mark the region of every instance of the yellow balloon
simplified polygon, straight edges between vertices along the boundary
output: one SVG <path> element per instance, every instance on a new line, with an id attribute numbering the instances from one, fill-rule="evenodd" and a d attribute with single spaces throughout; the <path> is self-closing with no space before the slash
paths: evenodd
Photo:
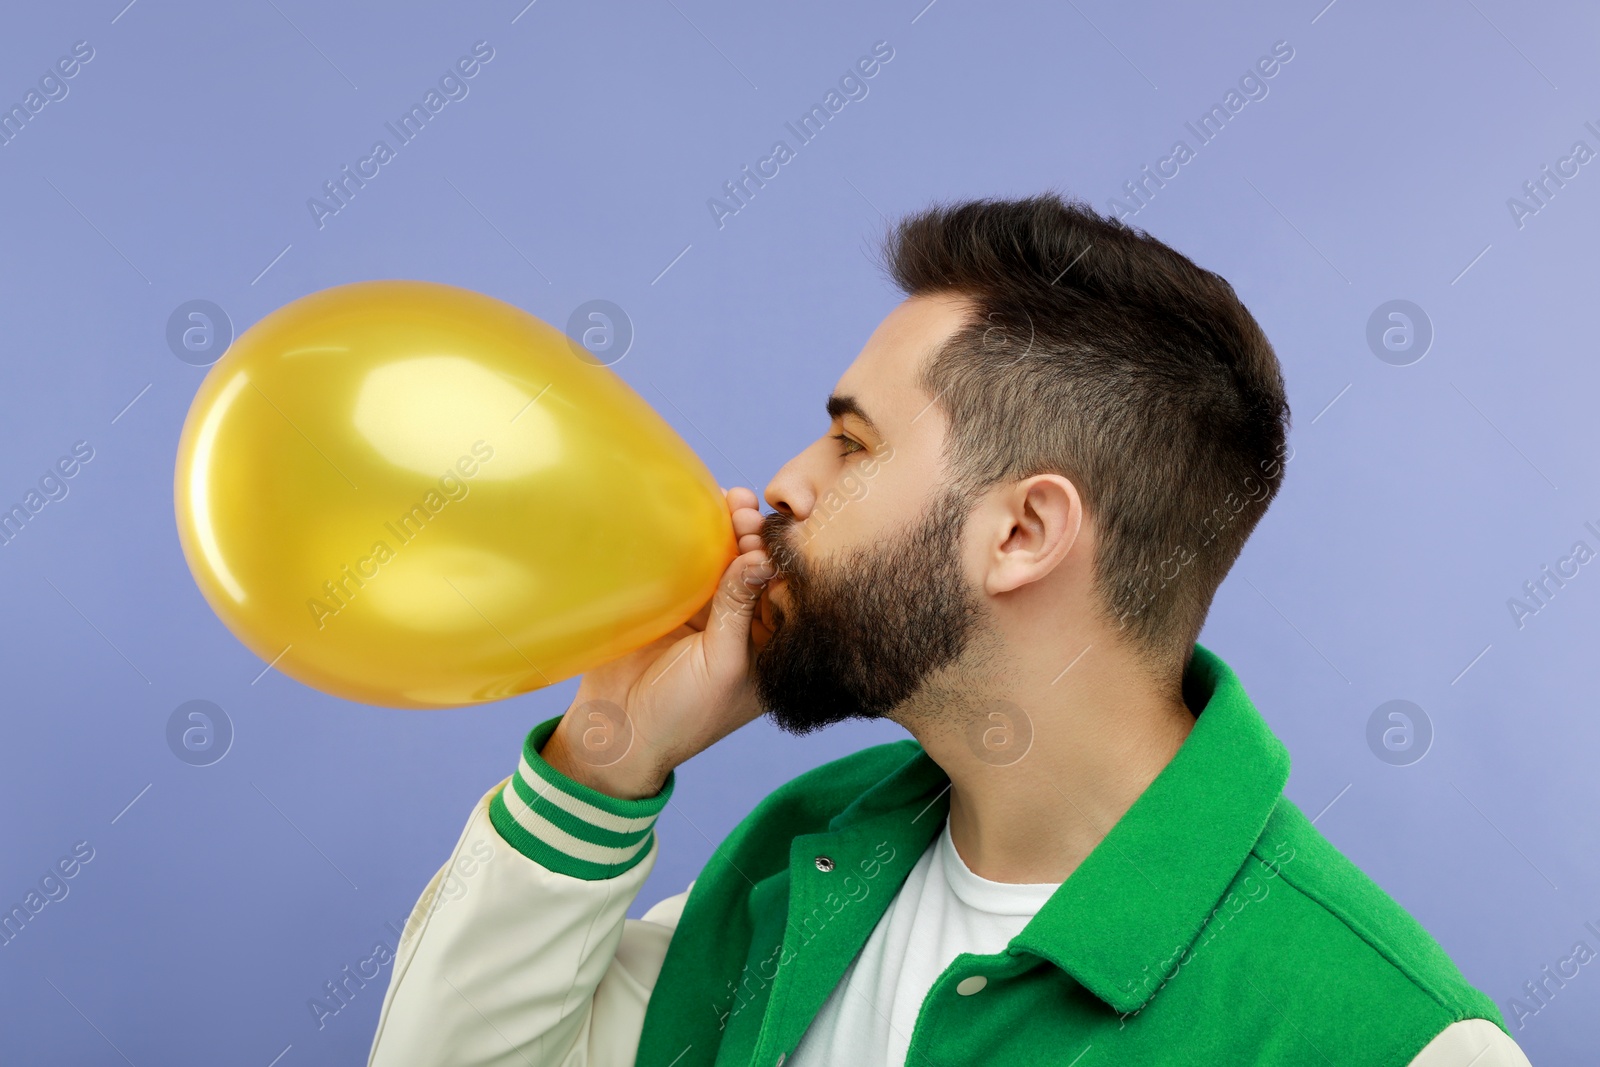
<path id="1" fill-rule="evenodd" d="M 439 283 L 393 280 L 346 284 L 303 297 L 272 313 L 243 333 L 211 369 L 194 398 L 180 437 L 174 487 L 177 526 L 186 560 L 210 606 L 242 642 L 280 671 L 325 692 L 364 703 L 405 708 L 459 707 L 509 697 L 569 678 L 668 633 L 705 604 L 737 549 L 726 505 L 713 476 L 669 425 L 610 369 L 581 357 L 563 333 L 524 311 L 484 295 Z"/>

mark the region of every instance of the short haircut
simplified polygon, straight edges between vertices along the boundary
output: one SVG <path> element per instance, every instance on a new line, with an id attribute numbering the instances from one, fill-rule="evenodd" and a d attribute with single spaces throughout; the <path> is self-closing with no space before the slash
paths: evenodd
<path id="1" fill-rule="evenodd" d="M 1093 579 L 1104 616 L 1146 649 L 1163 669 L 1185 665 L 1217 589 L 1283 481 L 1290 415 L 1280 365 L 1264 333 L 1226 280 L 1145 233 L 1054 193 L 1016 200 L 985 199 L 933 206 L 891 225 L 878 252 L 894 283 L 909 296 L 951 294 L 969 298 L 976 312 L 927 363 L 920 382 L 948 418 L 947 460 L 969 499 L 994 484 L 1051 472 L 1067 476 L 1078 488 L 1099 541 Z"/>

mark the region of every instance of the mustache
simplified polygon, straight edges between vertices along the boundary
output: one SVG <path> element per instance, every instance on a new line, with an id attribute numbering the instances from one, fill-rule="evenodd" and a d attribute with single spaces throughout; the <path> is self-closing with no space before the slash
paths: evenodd
<path id="1" fill-rule="evenodd" d="M 803 571 L 803 563 L 799 553 L 792 541 L 792 529 L 799 524 L 791 517 L 779 512 L 774 512 L 764 516 L 759 533 L 766 551 L 777 570 L 779 576 L 791 577 Z"/>

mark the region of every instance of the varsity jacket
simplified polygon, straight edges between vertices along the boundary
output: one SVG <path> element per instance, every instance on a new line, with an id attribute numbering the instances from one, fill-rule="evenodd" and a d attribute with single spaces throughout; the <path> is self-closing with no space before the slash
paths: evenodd
<path id="1" fill-rule="evenodd" d="M 940 827 L 947 812 L 949 779 L 913 739 L 874 746 L 800 775 L 771 793 L 718 847 L 690 887 L 630 921 L 625 915 L 657 857 L 654 821 L 671 798 L 675 773 L 654 798 L 619 801 L 555 772 L 538 755 L 559 716 L 529 732 L 518 769 L 478 801 L 450 859 L 429 884 L 404 927 L 368 1067 L 730 1067 L 781 1067 Z M 1515 1067 L 1526 1064 L 1492 1001 L 1471 986 L 1423 928 L 1325 840 L 1283 793 L 1290 761 L 1227 664 L 1198 644 L 1185 677 L 1185 698 L 1197 721 L 1175 757 L 1001 954 L 957 956 L 929 989 L 911 1036 L 908 1065 L 1316 1065 L 1320 1067 Z"/>

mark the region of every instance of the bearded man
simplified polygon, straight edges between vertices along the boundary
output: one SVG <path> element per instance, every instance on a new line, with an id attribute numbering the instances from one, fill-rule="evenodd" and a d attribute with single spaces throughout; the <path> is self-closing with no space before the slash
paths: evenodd
<path id="1" fill-rule="evenodd" d="M 572 708 L 529 732 L 516 773 L 489 791 L 406 924 L 369 1063 L 589 1067 L 722 1065 L 1193 1064 L 1527 1067 L 1491 1000 L 1472 987 L 1419 924 L 1331 846 L 1283 793 L 1290 759 L 1221 657 L 1196 642 L 1214 594 L 1285 477 L 1289 413 L 1278 359 L 1229 283 L 1153 238 L 1074 201 L 1048 196 L 939 205 L 900 221 L 884 244 L 885 266 L 903 293 L 826 399 L 829 430 L 786 464 L 766 488 L 767 516 L 748 488 L 726 493 L 740 553 L 711 603 L 677 632 L 583 677 Z M 854 718 L 889 718 L 911 735 L 809 770 L 771 792 L 718 847 L 690 888 L 629 921 L 625 915 L 658 855 L 653 827 L 683 762 L 764 713 L 795 734 Z"/>

